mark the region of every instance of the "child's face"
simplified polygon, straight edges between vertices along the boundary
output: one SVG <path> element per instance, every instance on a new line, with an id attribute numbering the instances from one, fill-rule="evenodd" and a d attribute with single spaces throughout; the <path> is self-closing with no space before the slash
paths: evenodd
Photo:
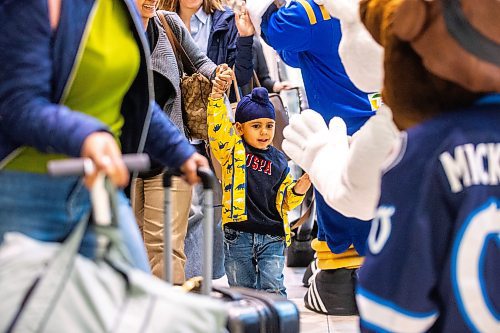
<path id="1" fill-rule="evenodd" d="M 253 147 L 259 149 L 265 149 L 272 144 L 275 132 L 275 121 L 269 118 L 260 118 L 243 123 L 236 122 L 235 125 L 239 135 L 243 137 L 248 144 Z"/>

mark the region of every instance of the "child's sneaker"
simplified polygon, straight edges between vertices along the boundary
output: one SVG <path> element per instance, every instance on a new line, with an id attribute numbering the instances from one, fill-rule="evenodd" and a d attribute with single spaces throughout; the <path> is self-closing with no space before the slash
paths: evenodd
<path id="1" fill-rule="evenodd" d="M 332 270 L 320 270 L 311 277 L 309 287 L 304 298 L 306 308 L 319 313 L 330 315 L 343 316 L 358 315 L 354 292 L 356 276 L 356 269 L 350 269 L 340 268 Z"/>

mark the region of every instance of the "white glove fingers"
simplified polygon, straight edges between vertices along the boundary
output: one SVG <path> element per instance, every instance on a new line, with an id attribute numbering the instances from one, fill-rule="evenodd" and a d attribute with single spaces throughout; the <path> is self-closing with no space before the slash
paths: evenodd
<path id="1" fill-rule="evenodd" d="M 347 133 L 347 127 L 344 121 L 339 117 L 335 117 L 331 119 L 329 125 L 329 129 L 330 135 L 332 142 L 340 152 L 347 152 L 349 145 L 349 141 Z"/>
<path id="2" fill-rule="evenodd" d="M 347 137 L 347 127 L 345 122 L 339 117 L 333 117 L 330 121 L 329 125 L 329 129 L 332 133 L 336 135 L 336 136 Z"/>
<path id="3" fill-rule="evenodd" d="M 304 154 L 302 148 L 298 145 L 286 139 L 282 141 L 282 148 L 285 153 L 298 165 L 304 170 L 304 166 L 302 162 L 302 158 L 301 158 Z"/>
<path id="4" fill-rule="evenodd" d="M 316 4 L 320 5 L 324 5 L 332 16 L 346 22 L 350 22 L 356 19 L 359 21 L 359 16 L 358 12 L 359 4 L 359 0 L 314 0 Z"/>
<path id="5" fill-rule="evenodd" d="M 295 131 L 297 136 L 300 136 L 304 142 L 309 139 L 316 133 L 320 130 L 314 130 L 310 129 L 310 127 L 306 125 L 306 121 L 304 116 L 302 113 L 301 115 L 295 116 L 290 120 L 289 127 Z M 326 124 L 325 127 L 326 129 Z"/>
<path id="6" fill-rule="evenodd" d="M 301 114 L 301 121 L 302 119 L 301 125 L 304 125 L 308 130 L 308 132 L 317 133 L 323 130 L 327 130 L 327 126 L 324 119 L 323 118 L 319 113 L 313 110 L 309 109 L 304 111 Z"/>
<path id="7" fill-rule="evenodd" d="M 376 114 L 382 115 L 391 119 L 392 119 L 392 111 L 387 105 L 383 104 L 383 106 L 382 104 L 378 110 L 377 110 Z"/>
<path id="8" fill-rule="evenodd" d="M 297 129 L 290 125 L 287 125 L 283 131 L 283 135 L 285 139 L 292 143 L 297 145 L 300 147 L 303 145 L 304 141 L 304 136 Z"/>

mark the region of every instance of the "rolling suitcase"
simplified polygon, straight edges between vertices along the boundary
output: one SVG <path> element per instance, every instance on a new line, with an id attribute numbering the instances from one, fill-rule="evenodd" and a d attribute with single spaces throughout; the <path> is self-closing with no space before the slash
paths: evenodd
<path id="1" fill-rule="evenodd" d="M 201 287 L 201 293 L 222 300 L 227 305 L 228 317 L 227 327 L 230 333 L 295 333 L 300 331 L 300 319 L 298 309 L 294 303 L 281 296 L 247 288 L 212 288 L 212 254 L 213 232 L 213 196 L 212 189 L 218 182 L 212 172 L 207 169 L 199 169 L 198 174 L 202 180 L 205 198 L 203 209 L 204 218 L 203 225 L 204 236 L 203 249 L 204 256 L 203 261 L 203 281 Z M 173 281 L 171 231 L 171 177 L 180 173 L 167 171 L 164 176 L 163 183 L 165 190 L 165 210 L 164 243 L 165 277 L 168 283 Z"/>

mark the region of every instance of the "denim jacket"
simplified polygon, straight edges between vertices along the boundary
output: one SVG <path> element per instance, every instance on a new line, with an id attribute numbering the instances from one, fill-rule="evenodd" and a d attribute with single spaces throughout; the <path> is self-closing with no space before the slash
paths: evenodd
<path id="1" fill-rule="evenodd" d="M 106 131 L 107 127 L 95 118 L 69 109 L 62 104 L 71 82 L 77 56 L 82 50 L 81 42 L 90 14 L 94 7 L 95 0 L 82 0 L 62 1 L 59 24 L 56 30 L 52 31 L 49 20 L 47 0 L 4 0 L 0 6 L 0 89 L 0 160 L 7 160 L 9 155 L 21 146 L 31 146 L 43 152 L 63 153 L 72 156 L 79 156 L 83 142 L 88 135 L 97 131 Z M 178 167 L 193 154 L 194 150 L 154 101 L 153 79 L 147 42 L 144 35 L 141 22 L 133 0 L 122 0 L 130 14 L 130 25 L 140 49 L 141 61 L 138 73 L 123 101 L 121 111 L 125 121 L 120 139 L 123 153 L 132 153 L 145 151 L 167 166 Z"/>

